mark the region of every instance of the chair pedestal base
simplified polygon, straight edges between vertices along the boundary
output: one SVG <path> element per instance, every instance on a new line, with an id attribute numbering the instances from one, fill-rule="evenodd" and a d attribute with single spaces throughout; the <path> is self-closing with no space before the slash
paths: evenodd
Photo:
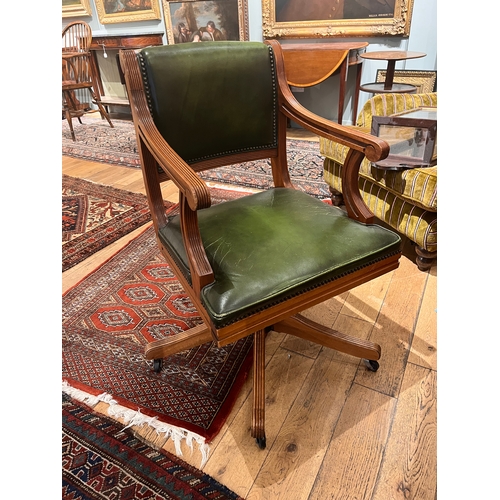
<path id="1" fill-rule="evenodd" d="M 174 336 L 151 342 L 145 346 L 145 358 L 148 360 L 154 360 L 164 358 L 175 354 L 183 350 L 190 349 L 214 340 L 210 330 L 204 323 Z"/>
<path id="2" fill-rule="evenodd" d="M 365 359 L 374 363 L 380 358 L 381 350 L 379 345 L 366 340 L 359 339 L 321 325 L 298 314 L 272 325 L 272 330 L 296 336 L 356 357 Z M 262 329 L 254 333 L 253 360 L 253 402 L 251 434 L 261 449 L 266 448 L 265 421 L 265 342 L 266 330 Z M 161 359 L 179 352 L 214 340 L 210 330 L 206 325 L 202 324 L 175 336 L 152 342 L 147 345 L 145 351 L 146 359 L 155 361 L 154 365 L 157 372 L 161 369 Z M 371 371 L 377 371 L 372 367 L 368 366 Z"/>
<path id="3" fill-rule="evenodd" d="M 273 329 L 279 332 L 290 334 L 335 350 L 360 358 L 371 360 L 376 360 L 380 359 L 381 349 L 379 345 L 372 342 L 347 335 L 322 325 L 298 314 L 273 325 Z"/>
<path id="4" fill-rule="evenodd" d="M 257 443 L 262 450 L 266 447 L 265 424 L 265 330 L 260 330 L 254 334 L 254 358 L 253 365 L 254 369 L 253 390 L 253 406 L 252 419 L 251 436 L 255 438 Z"/>

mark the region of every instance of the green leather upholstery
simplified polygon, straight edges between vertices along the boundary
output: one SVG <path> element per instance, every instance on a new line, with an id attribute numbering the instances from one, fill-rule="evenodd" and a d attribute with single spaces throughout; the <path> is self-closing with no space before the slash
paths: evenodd
<path id="1" fill-rule="evenodd" d="M 366 226 L 348 218 L 343 211 L 297 190 L 284 188 L 276 188 L 221 204 L 199 211 L 199 224 L 204 246 L 215 275 L 215 282 L 202 290 L 202 300 L 216 326 L 221 327 L 243 317 L 324 283 L 397 252 L 400 246 L 400 237 L 395 233 L 376 225 Z M 166 226 L 159 231 L 159 238 L 189 278 L 189 269 L 180 231 L 179 216 L 174 216 Z"/>
<path id="2" fill-rule="evenodd" d="M 271 48 L 259 42 L 212 42 L 210 43 L 190 43 L 146 48 L 141 51 L 139 56 L 150 109 L 156 125 L 166 140 L 187 163 L 191 163 L 238 152 L 276 147 L 277 136 L 276 123 L 277 106 L 275 88 L 274 58 Z M 213 51 L 214 43 L 222 50 Z M 223 73 L 225 78 L 217 77 Z"/>
<path id="3" fill-rule="evenodd" d="M 364 159 L 360 167 L 359 188 L 364 200 L 376 217 L 385 222 L 428 252 L 437 252 L 437 165 L 433 167 L 382 173 L 372 167 L 370 162 Z M 368 100 L 358 116 L 356 128 L 370 134 L 372 116 L 385 116 L 422 106 L 437 106 L 437 92 L 420 94 L 379 94 Z M 325 156 L 324 165 L 324 179 L 331 188 L 342 193 L 342 183 L 341 179 L 343 163 L 347 154 L 347 148 L 335 142 L 320 138 L 320 152 Z"/>

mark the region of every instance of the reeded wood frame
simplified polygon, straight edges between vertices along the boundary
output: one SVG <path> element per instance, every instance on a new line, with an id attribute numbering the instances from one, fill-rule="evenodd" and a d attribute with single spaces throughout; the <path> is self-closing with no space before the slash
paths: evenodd
<path id="1" fill-rule="evenodd" d="M 395 70 L 393 83 L 411 84 L 417 88 L 416 93 L 418 94 L 435 92 L 437 87 L 436 85 L 437 79 L 437 71 L 404 70 Z M 385 82 L 386 74 L 386 70 L 377 69 L 376 82 Z"/>
<path id="2" fill-rule="evenodd" d="M 64 18 L 68 17 L 85 16 L 91 16 L 91 9 L 90 5 L 89 0 L 68 0 L 65 5 L 63 2 L 62 9 L 62 17 Z"/>
<path id="3" fill-rule="evenodd" d="M 149 20 L 161 19 L 159 0 L 151 0 L 151 9 L 137 10 L 132 10 L 124 12 L 112 13 L 105 12 L 105 0 L 94 0 L 99 20 L 101 24 L 109 24 L 116 23 L 135 22 Z"/>
<path id="4" fill-rule="evenodd" d="M 264 39 L 313 38 L 325 38 L 393 36 L 399 36 L 408 37 L 410 33 L 412 11 L 414 0 L 395 0 L 394 18 L 382 17 L 363 19 L 342 19 L 310 21 L 276 22 L 276 5 L 275 0 L 262 0 L 262 21 L 263 35 Z"/>
<path id="5" fill-rule="evenodd" d="M 183 1 L 175 0 L 163 0 L 163 9 L 167 38 L 169 44 L 175 44 L 174 23 L 172 21 L 171 4 L 185 4 L 189 3 L 196 4 L 206 4 L 217 3 L 210 0 L 187 0 Z M 238 26 L 239 36 L 238 40 L 243 41 L 249 41 L 248 3 L 248 0 L 231 0 L 238 6 Z M 219 27 L 216 19 L 211 19 L 215 22 L 217 29 Z"/>

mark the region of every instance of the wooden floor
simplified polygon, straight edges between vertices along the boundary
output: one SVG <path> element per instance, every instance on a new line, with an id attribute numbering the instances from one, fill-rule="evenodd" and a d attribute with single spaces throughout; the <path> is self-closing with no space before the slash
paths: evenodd
<path id="1" fill-rule="evenodd" d="M 261 451 L 250 436 L 251 408 L 252 401 L 251 374 L 222 430 L 212 443 L 209 459 L 203 470 L 243 497 L 248 499 L 329 500 L 436 500 L 436 490 L 436 395 L 437 363 L 436 340 L 436 292 L 437 266 L 424 274 L 414 264 L 414 248 L 407 241 L 399 269 L 307 311 L 309 316 L 326 325 L 379 343 L 382 347 L 379 372 L 373 373 L 366 370 L 357 359 L 275 332 L 270 333 L 266 342 L 266 424 L 267 448 Z M 62 173 L 137 192 L 144 192 L 140 170 L 62 157 Z M 109 246 L 63 274 L 63 291 L 77 282 L 134 237 L 134 233 Z M 197 450 L 191 455 L 185 449 L 184 459 L 199 468 L 201 456 Z M 164 190 L 165 199 L 176 201 L 176 191 L 169 185 Z M 163 447 L 174 453 L 174 447 L 168 440 Z M 100 402 L 98 410 L 106 412 L 106 405 Z"/>

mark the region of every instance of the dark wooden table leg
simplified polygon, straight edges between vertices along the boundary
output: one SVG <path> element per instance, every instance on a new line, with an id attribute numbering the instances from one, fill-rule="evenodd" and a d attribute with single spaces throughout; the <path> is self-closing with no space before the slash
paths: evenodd
<path id="1" fill-rule="evenodd" d="M 395 66 L 396 61 L 394 60 L 389 60 L 388 63 L 385 82 L 384 85 L 384 90 L 391 90 L 392 88 L 394 78 Z"/>
<path id="2" fill-rule="evenodd" d="M 352 123 L 352 125 L 356 125 L 357 116 L 357 112 L 359 100 L 359 95 L 361 82 L 362 72 L 362 67 L 363 65 L 362 62 L 357 64 L 357 68 L 356 79 L 355 89 L 353 99 Z"/>
<path id="3" fill-rule="evenodd" d="M 346 81 L 349 56 L 348 54 L 342 63 L 340 71 L 340 87 L 339 92 L 338 115 L 338 124 L 342 124 L 343 120 L 344 106 L 345 97 Z"/>

